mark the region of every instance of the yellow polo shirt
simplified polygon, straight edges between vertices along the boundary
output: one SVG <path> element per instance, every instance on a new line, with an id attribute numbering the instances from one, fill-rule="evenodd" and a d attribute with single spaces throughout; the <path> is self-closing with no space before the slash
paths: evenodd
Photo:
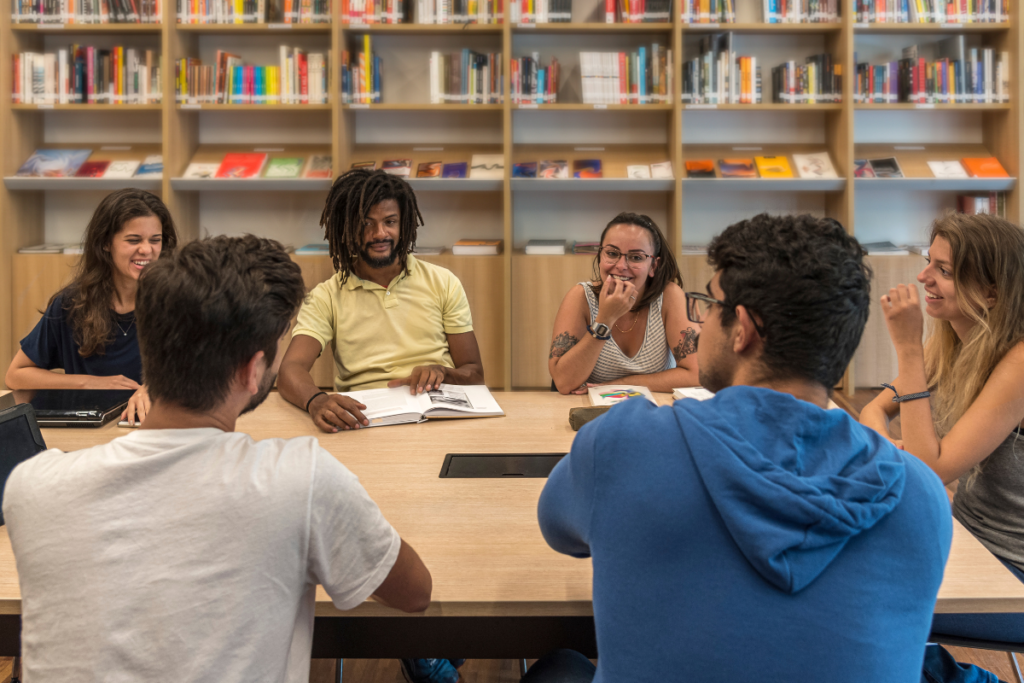
<path id="1" fill-rule="evenodd" d="M 473 331 L 471 313 L 465 292 L 458 278 L 446 268 L 420 261 L 410 254 L 408 258 L 408 274 L 401 272 L 386 288 L 352 274 L 342 286 L 339 273 L 316 286 L 308 296 L 300 309 L 293 335 L 303 334 L 319 341 L 324 349 L 333 339 L 336 374 L 334 384 L 337 392 L 385 387 L 389 380 L 408 377 L 415 366 L 432 364 L 454 367 L 449 350 L 446 335 Z"/>

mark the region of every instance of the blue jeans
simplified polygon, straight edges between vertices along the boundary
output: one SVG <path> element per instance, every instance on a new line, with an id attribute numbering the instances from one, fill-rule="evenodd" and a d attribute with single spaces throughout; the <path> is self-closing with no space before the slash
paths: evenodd
<path id="1" fill-rule="evenodd" d="M 458 667 L 462 666 L 466 659 L 449 660 L 445 659 L 400 659 L 403 672 L 408 680 L 412 683 L 457 683 L 459 676 Z"/>
<path id="2" fill-rule="evenodd" d="M 546 655 L 531 666 L 525 676 L 521 679 L 521 683 L 591 683 L 596 672 L 596 667 L 583 655 L 573 650 L 565 649 L 558 649 Z"/>
<path id="3" fill-rule="evenodd" d="M 1024 615 L 1004 613 L 988 614 L 938 614 L 933 617 L 932 633 L 1011 643 L 1024 643 Z M 926 647 L 921 683 L 996 683 L 1000 680 L 989 672 L 974 665 L 957 663 L 951 655 L 941 645 L 930 644 Z M 1024 572 L 1004 561 L 1008 569 L 1024 583 Z"/>

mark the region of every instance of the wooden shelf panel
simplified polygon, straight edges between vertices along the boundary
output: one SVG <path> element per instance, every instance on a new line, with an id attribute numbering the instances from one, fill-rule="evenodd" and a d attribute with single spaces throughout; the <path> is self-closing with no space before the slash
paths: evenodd
<path id="1" fill-rule="evenodd" d="M 4 185 L 7 189 L 17 191 L 62 190 L 90 191 L 95 190 L 114 190 L 128 188 L 136 188 L 151 191 L 160 191 L 162 182 L 161 178 L 39 178 L 31 177 L 4 177 Z"/>
<path id="2" fill-rule="evenodd" d="M 800 104 L 763 103 L 759 104 L 693 104 L 685 103 L 682 108 L 686 111 L 726 110 L 735 111 L 840 111 L 844 108 L 842 103 Z"/>
<path id="3" fill-rule="evenodd" d="M 820 23 L 737 23 L 711 24 L 683 24 L 682 29 L 683 33 L 731 32 L 753 34 L 794 34 L 839 33 L 843 27 L 842 23 L 824 22 Z"/>
<path id="4" fill-rule="evenodd" d="M 314 24 L 295 24 L 273 23 L 262 24 L 250 23 L 248 24 L 176 24 L 176 30 L 185 33 L 212 34 L 265 34 L 270 33 L 274 34 L 289 33 L 312 34 L 330 34 L 332 26 L 328 23 Z"/>
<path id="5" fill-rule="evenodd" d="M 583 179 L 577 178 L 555 179 L 525 178 L 512 178 L 511 183 L 512 191 L 551 192 L 578 191 L 603 192 L 672 192 L 674 179 L 638 179 L 616 178 Z"/>
<path id="6" fill-rule="evenodd" d="M 176 109 L 183 111 L 269 111 L 277 112 L 286 111 L 331 111 L 333 107 L 329 104 L 269 105 L 234 104 L 176 104 Z"/>
<path id="7" fill-rule="evenodd" d="M 637 111 L 668 111 L 672 110 L 672 104 L 649 104 L 645 105 L 631 104 L 600 104 L 578 103 L 560 103 L 556 104 L 524 104 L 512 105 L 512 109 L 523 110 L 579 111 L 598 110 L 620 111 L 624 110 Z"/>
<path id="8" fill-rule="evenodd" d="M 350 110 L 413 111 L 500 111 L 505 107 L 501 104 L 441 104 L 419 103 L 396 103 L 362 104 L 344 104 L 341 109 Z"/>
<path id="9" fill-rule="evenodd" d="M 127 105 L 93 104 L 12 104 L 11 109 L 16 111 L 98 111 L 111 112 L 115 111 L 124 112 L 162 112 L 163 104 Z"/>
<path id="10" fill-rule="evenodd" d="M 416 192 L 434 191 L 447 192 L 497 192 L 502 191 L 504 181 L 500 179 L 446 178 L 407 178 L 406 180 Z M 415 173 L 415 166 L 412 172 Z"/>
<path id="11" fill-rule="evenodd" d="M 550 23 L 527 25 L 513 25 L 512 30 L 513 34 L 546 33 L 618 34 L 666 33 L 672 30 L 673 24 L 669 22 L 663 23 L 600 23 L 592 22 L 584 23 Z"/>
<path id="12" fill-rule="evenodd" d="M 329 190 L 332 184 L 332 179 L 308 178 L 285 178 L 211 179 L 171 178 L 171 189 L 182 191 L 237 191 L 260 192 L 324 192 Z"/>
<path id="13" fill-rule="evenodd" d="M 996 33 L 1008 31 L 1011 27 L 1009 23 L 964 23 L 960 24 L 952 23 L 939 24 L 877 23 L 854 23 L 853 27 L 855 34 L 914 34 L 947 33 L 953 34 L 966 33 Z"/>
<path id="14" fill-rule="evenodd" d="M 504 26 L 500 24 L 420 24 L 410 23 L 408 24 L 342 24 L 342 29 L 346 32 L 379 34 L 418 35 L 445 35 L 465 33 L 480 34 L 501 34 Z"/>
<path id="15" fill-rule="evenodd" d="M 842 192 L 846 186 L 846 178 L 826 179 L 786 178 L 683 178 L 683 193 L 698 191 L 702 189 L 730 190 L 748 192 Z"/>
<path id="16" fill-rule="evenodd" d="M 952 191 L 971 192 L 994 191 L 1011 191 L 1016 185 L 1016 178 L 855 178 L 855 184 L 857 191 L 868 190 L 905 191 Z"/>
<path id="17" fill-rule="evenodd" d="M 1012 106 L 1008 103 L 978 104 L 936 104 L 907 103 L 885 104 L 858 103 L 853 106 L 857 110 L 916 110 L 927 111 L 931 110 L 992 111 L 1009 111 Z"/>
<path id="18" fill-rule="evenodd" d="M 162 24 L 86 24 L 71 23 L 73 24 L 11 24 L 11 30 L 15 32 L 36 33 L 47 33 L 51 32 L 70 33 L 113 34 L 159 34 L 162 30 Z"/>

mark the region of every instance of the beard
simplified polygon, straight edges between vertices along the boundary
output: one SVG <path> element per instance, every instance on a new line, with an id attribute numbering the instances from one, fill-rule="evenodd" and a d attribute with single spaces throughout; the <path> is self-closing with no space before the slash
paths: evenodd
<path id="1" fill-rule="evenodd" d="M 264 375 L 257 392 L 252 398 L 241 413 L 243 415 L 252 411 L 261 404 L 262 404 L 269 394 L 278 374 L 269 372 Z"/>
<path id="2" fill-rule="evenodd" d="M 701 386 L 714 393 L 733 385 L 734 367 L 723 367 L 723 360 L 730 357 L 727 349 L 722 349 L 721 352 L 713 355 L 709 354 L 707 358 L 699 358 L 698 377 Z"/>
<path id="3" fill-rule="evenodd" d="M 369 266 L 376 269 L 385 268 L 392 265 L 395 261 L 397 257 L 397 253 L 394 247 L 394 242 L 391 240 L 384 240 L 370 243 L 364 246 L 360 253 L 361 259 Z M 391 248 L 388 254 L 380 257 L 372 255 L 368 247 L 373 244 L 381 244 L 386 243 L 390 244 Z"/>

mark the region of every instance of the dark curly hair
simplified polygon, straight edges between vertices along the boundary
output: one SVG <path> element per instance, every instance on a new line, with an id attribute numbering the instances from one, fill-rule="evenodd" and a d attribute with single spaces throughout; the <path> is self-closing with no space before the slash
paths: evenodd
<path id="1" fill-rule="evenodd" d="M 665 236 L 657 225 L 649 216 L 628 212 L 622 212 L 613 218 L 601 233 L 600 243 L 603 248 L 607 232 L 615 225 L 635 225 L 647 231 L 651 238 L 653 249 L 653 258 L 662 260 L 656 267 L 653 275 L 640 300 L 636 302 L 632 310 L 639 310 L 659 297 L 668 283 L 674 282 L 682 288 L 683 284 L 678 264 L 668 245 Z M 599 283 L 591 288 L 599 295 L 603 285 L 600 275 L 600 263 L 601 255 L 600 250 L 595 256 L 593 265 L 594 273 L 594 280 Z"/>
<path id="2" fill-rule="evenodd" d="M 758 323 L 758 330 L 764 341 L 762 361 L 771 378 L 800 378 L 820 383 L 830 390 L 841 378 L 860 341 L 869 314 L 871 268 L 864 261 L 864 252 L 857 240 L 846 232 L 837 220 L 807 215 L 771 216 L 764 213 L 732 225 L 712 240 L 708 250 L 708 262 L 720 275 L 720 285 L 727 303 L 721 310 L 722 325 L 729 328 L 735 320 L 735 306 L 744 305 Z"/>
<path id="3" fill-rule="evenodd" d="M 418 228 L 423 222 L 413 190 L 404 180 L 380 170 L 355 169 L 347 172 L 336 179 L 327 198 L 320 222 L 324 230 L 334 268 L 341 276 L 342 285 L 353 272 L 363 246 L 364 221 L 371 209 L 382 201 L 393 200 L 398 204 L 400 215 L 400 232 L 398 242 L 393 247 L 403 271 L 407 272 L 407 257 L 415 246 Z"/>

